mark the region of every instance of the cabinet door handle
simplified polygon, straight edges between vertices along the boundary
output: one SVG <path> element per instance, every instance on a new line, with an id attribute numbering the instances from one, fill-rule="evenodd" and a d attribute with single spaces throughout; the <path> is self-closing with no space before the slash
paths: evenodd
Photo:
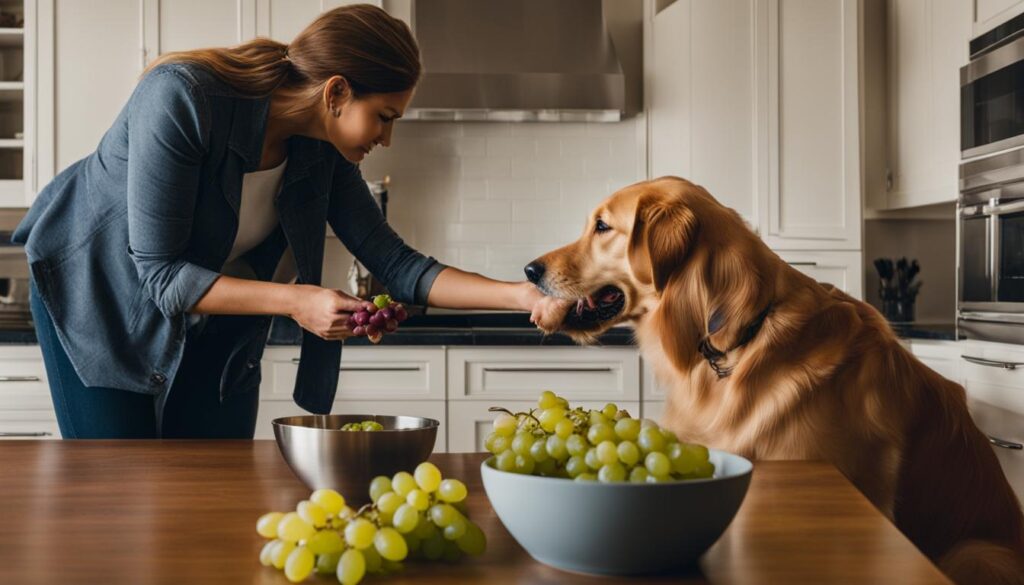
<path id="1" fill-rule="evenodd" d="M 412 371 L 420 371 L 421 367 L 390 367 L 382 366 L 378 367 L 370 366 L 343 366 L 338 369 L 343 372 L 347 371 L 370 372 L 389 372 Z"/>
<path id="2" fill-rule="evenodd" d="M 357 366 L 340 366 L 339 371 L 377 372 L 389 372 L 412 371 L 421 371 L 423 367 L 419 366 Z M 292 358 L 291 362 L 295 364 L 299 364 L 301 360 L 298 358 Z"/>
<path id="3" fill-rule="evenodd" d="M 1018 450 L 1024 449 L 1024 445 L 1015 442 L 1009 441 L 995 437 L 989 436 L 988 437 L 989 442 L 994 445 L 1002 448 Z"/>
<path id="4" fill-rule="evenodd" d="M 548 368 L 542 367 L 484 367 L 483 372 L 535 372 L 539 373 L 564 372 L 593 372 L 606 373 L 614 371 L 609 367 L 596 367 L 592 368 L 578 367 L 552 367 Z"/>
<path id="5" fill-rule="evenodd" d="M 1019 366 L 1024 365 L 1024 363 L 1016 362 L 1008 362 L 991 360 L 967 355 L 961 355 L 961 358 L 971 363 L 984 366 L 1002 368 L 1008 370 L 1014 370 Z"/>
<path id="6" fill-rule="evenodd" d="M 817 266 L 818 263 L 815 261 L 788 261 L 787 263 L 792 266 Z"/>
<path id="7" fill-rule="evenodd" d="M 37 376 L 0 376 L 0 382 L 37 382 L 42 380 Z"/>
<path id="8" fill-rule="evenodd" d="M 52 434 L 49 432 L 38 431 L 40 432 L 0 432 L 0 437 L 38 437 L 49 436 Z"/>

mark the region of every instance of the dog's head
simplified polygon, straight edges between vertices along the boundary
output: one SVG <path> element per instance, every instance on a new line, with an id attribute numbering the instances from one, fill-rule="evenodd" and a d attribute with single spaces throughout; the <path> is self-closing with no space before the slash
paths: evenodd
<path id="1" fill-rule="evenodd" d="M 756 284 L 745 278 L 758 272 L 744 263 L 752 256 L 739 250 L 762 245 L 735 212 L 721 205 L 702 188 L 678 177 L 665 177 L 628 186 L 606 199 L 591 214 L 579 240 L 541 256 L 525 267 L 526 276 L 545 294 L 565 300 L 561 329 L 579 342 L 589 342 L 616 324 L 640 320 L 659 306 L 667 288 L 686 288 L 677 294 L 694 306 L 676 308 L 690 313 L 695 326 L 705 326 L 712 317 L 721 322 L 744 322 L 748 307 L 758 306 Z M 712 288 L 724 294 L 712 294 Z"/>

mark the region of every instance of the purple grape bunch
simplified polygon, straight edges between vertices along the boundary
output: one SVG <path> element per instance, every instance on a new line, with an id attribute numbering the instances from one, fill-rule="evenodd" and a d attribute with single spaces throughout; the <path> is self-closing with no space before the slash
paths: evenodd
<path id="1" fill-rule="evenodd" d="M 405 308 L 399 303 L 394 302 L 388 294 L 376 295 L 372 300 L 372 307 L 355 312 L 348 321 L 348 327 L 355 336 L 367 336 L 372 343 L 379 343 L 384 333 L 391 333 L 397 330 L 399 324 L 407 319 L 408 315 Z"/>

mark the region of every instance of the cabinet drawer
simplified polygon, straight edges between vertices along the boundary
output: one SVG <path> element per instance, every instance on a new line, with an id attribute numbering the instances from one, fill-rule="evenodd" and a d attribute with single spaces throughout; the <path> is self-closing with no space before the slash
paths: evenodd
<path id="1" fill-rule="evenodd" d="M 380 347 L 357 347 L 343 349 L 336 398 L 340 400 L 443 400 L 445 396 L 444 348 Z M 262 399 L 291 401 L 300 358 L 298 348 L 268 348 L 262 363 L 263 370 Z"/>
<path id="2" fill-rule="evenodd" d="M 938 340 L 924 340 L 914 339 L 909 341 L 909 350 L 917 359 L 947 379 L 962 384 L 961 366 L 962 360 L 961 342 Z"/>
<path id="3" fill-rule="evenodd" d="M 6 410 L 0 411 L 0 440 L 60 439 L 61 436 L 54 412 L 51 408 L 44 410 L 24 410 L 10 411 Z"/>
<path id="4" fill-rule="evenodd" d="M 602 400 L 608 402 L 639 401 L 639 356 L 636 348 L 593 348 L 585 347 L 563 348 L 517 348 L 456 349 L 448 350 L 449 398 L 491 401 L 493 405 L 495 400 L 535 400 L 542 390 L 551 390 L 573 402 L 581 400 Z"/>
<path id="5" fill-rule="evenodd" d="M 414 416 L 434 419 L 440 422 L 434 449 L 435 454 L 446 452 L 447 433 L 444 401 L 370 401 L 340 400 L 333 403 L 332 414 L 366 414 L 396 416 Z M 272 421 L 280 417 L 308 415 L 308 413 L 292 402 L 276 401 L 262 401 L 260 402 L 254 439 L 274 439 Z"/>
<path id="6" fill-rule="evenodd" d="M 994 406 L 978 400 L 968 399 L 968 405 L 975 423 L 984 434 L 1004 440 L 1024 444 L 1024 415 Z M 1024 501 L 1024 450 L 1011 449 L 993 446 L 994 451 L 1008 480 L 1016 493 L 1019 500 Z"/>
<path id="7" fill-rule="evenodd" d="M 831 284 L 855 298 L 863 299 L 863 278 L 864 270 L 861 252 L 845 251 L 776 251 L 779 257 L 801 272 L 819 282 Z"/>
<path id="8" fill-rule="evenodd" d="M 449 435 L 448 444 L 450 452 L 484 452 L 484 440 L 492 430 L 494 418 L 499 414 L 488 410 L 490 406 L 501 406 L 515 412 L 526 412 L 536 407 L 536 401 L 504 401 L 494 404 L 477 401 L 450 401 L 449 406 L 449 417 L 448 421 Z M 639 401 L 615 402 L 620 409 L 625 409 L 634 417 L 639 416 L 640 408 Z M 595 409 L 603 408 L 607 402 L 595 401 L 570 401 L 572 407 L 580 406 Z"/>
<path id="9" fill-rule="evenodd" d="M 659 384 L 655 376 L 653 368 L 650 363 L 641 358 L 641 399 L 644 401 L 652 400 L 657 401 L 663 401 L 667 396 L 667 390 Z"/>
<path id="10" fill-rule="evenodd" d="M 994 343 L 967 341 L 960 344 L 960 361 L 961 374 L 966 391 L 971 398 L 1024 415 L 1024 352 L 1017 347 Z"/>
<path id="11" fill-rule="evenodd" d="M 646 400 L 641 403 L 641 417 L 652 420 L 661 425 L 662 421 L 661 419 L 664 413 L 665 404 L 664 400 Z"/>
<path id="12" fill-rule="evenodd" d="M 0 346 L 0 410 L 48 410 L 53 408 L 40 346 Z"/>

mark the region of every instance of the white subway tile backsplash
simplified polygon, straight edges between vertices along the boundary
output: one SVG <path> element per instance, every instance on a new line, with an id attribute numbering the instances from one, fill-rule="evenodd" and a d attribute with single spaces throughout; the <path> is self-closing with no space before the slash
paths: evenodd
<path id="1" fill-rule="evenodd" d="M 462 167 L 462 177 L 472 179 L 504 178 L 509 176 L 510 170 L 510 160 L 506 158 L 477 157 L 470 159 L 464 159 Z"/>
<path id="2" fill-rule="evenodd" d="M 510 214 L 511 210 L 511 202 L 504 200 L 463 200 L 461 204 L 460 220 L 463 222 L 483 222 L 506 221 Z"/>
<path id="3" fill-rule="evenodd" d="M 371 179 L 391 175 L 389 222 L 411 246 L 448 264 L 501 279 L 522 280 L 522 267 L 540 254 L 578 239 L 590 211 L 614 191 L 643 178 L 638 158 L 643 151 L 642 119 L 636 118 L 619 123 L 603 124 L 571 123 L 498 123 L 398 122 L 390 148 L 377 150 L 361 165 L 364 176 Z"/>
<path id="4" fill-rule="evenodd" d="M 508 179 L 496 179 L 488 181 L 488 198 L 499 200 L 522 200 L 557 199 L 559 195 L 556 182 L 553 190 L 551 186 L 552 182 L 546 181 L 539 182 L 535 179 L 510 178 Z"/>
<path id="5" fill-rule="evenodd" d="M 531 157 L 536 156 L 537 150 L 537 142 L 533 137 L 511 136 L 491 136 L 486 138 L 486 155 L 489 157 L 500 158 L 523 157 Z"/>
<path id="6" fill-rule="evenodd" d="M 576 158 L 550 158 L 542 159 L 512 158 L 511 163 L 511 172 L 514 177 L 535 177 L 542 179 L 576 178 L 583 176 L 583 160 Z"/>
<path id="7" fill-rule="evenodd" d="M 606 160 L 610 159 L 612 155 L 611 143 L 610 139 L 590 137 L 566 137 L 561 140 L 561 157 L 583 157 L 587 159 Z"/>

